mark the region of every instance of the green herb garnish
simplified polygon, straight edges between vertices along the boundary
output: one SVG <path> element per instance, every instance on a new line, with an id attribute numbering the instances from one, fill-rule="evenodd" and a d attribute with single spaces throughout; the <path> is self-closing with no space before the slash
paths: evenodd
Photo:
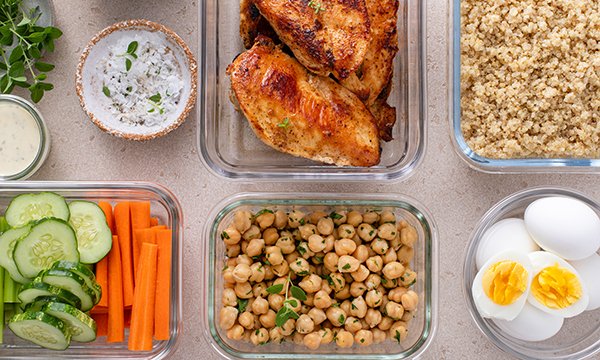
<path id="1" fill-rule="evenodd" d="M 334 220 L 338 220 L 343 218 L 343 215 L 339 214 L 335 212 L 333 212 L 328 216 Z"/>
<path id="2" fill-rule="evenodd" d="M 342 268 L 343 270 L 347 270 L 351 268 L 351 265 L 349 263 L 345 264 Z"/>
<path id="3" fill-rule="evenodd" d="M 263 209 L 261 210 L 254 215 L 254 218 L 257 218 L 262 215 L 266 213 L 274 214 L 275 213 L 271 210 L 267 209 Z"/>
<path id="4" fill-rule="evenodd" d="M 139 45 L 137 41 L 132 41 L 128 46 L 126 53 L 120 55 L 120 56 L 125 57 L 125 63 L 126 71 L 130 70 L 132 66 L 132 60 L 134 60 L 138 58 L 136 51 Z"/>
<path id="5" fill-rule="evenodd" d="M 109 88 L 105 85 L 104 85 L 102 89 L 102 91 L 106 97 L 110 97 L 111 95 Z"/>
<path id="6" fill-rule="evenodd" d="M 290 278 L 291 274 L 289 274 L 285 284 L 285 299 L 283 305 L 277 313 L 275 321 L 276 322 L 276 326 L 281 327 L 290 319 L 298 319 L 299 315 L 292 309 L 299 305 L 297 300 L 303 301 L 307 299 L 306 293 L 300 288 L 292 284 Z M 276 293 L 280 292 L 283 288 L 283 284 L 278 284 L 267 288 L 267 292 L 271 293 L 270 289 L 274 290 L 279 289 Z M 290 292 L 294 298 L 290 299 L 288 297 L 288 289 L 291 285 Z M 278 287 L 275 289 L 271 288 Z"/>
<path id="7" fill-rule="evenodd" d="M 149 97 L 149 102 L 152 107 L 148 110 L 148 113 L 152 113 L 156 111 L 158 111 L 160 115 L 164 114 L 164 108 L 160 105 L 162 105 L 162 98 L 160 94 L 161 93 L 156 93 L 156 94 Z"/>
<path id="8" fill-rule="evenodd" d="M 247 307 L 249 300 L 247 299 L 239 299 L 238 297 L 237 301 L 238 309 L 239 313 L 241 313 L 245 311 Z"/>
<path id="9" fill-rule="evenodd" d="M 326 10 L 320 2 L 314 0 L 310 0 L 312 1 L 309 1 L 308 6 L 311 8 L 315 11 L 315 14 L 317 14 L 322 11 L 324 11 Z"/>
<path id="10" fill-rule="evenodd" d="M 286 128 L 290 126 L 291 125 L 290 120 L 287 116 L 286 118 L 284 118 L 283 122 L 278 124 L 277 126 L 281 128 Z"/>
<path id="11" fill-rule="evenodd" d="M 221 234 L 221 239 L 230 239 L 230 237 L 226 231 L 223 231 Z"/>

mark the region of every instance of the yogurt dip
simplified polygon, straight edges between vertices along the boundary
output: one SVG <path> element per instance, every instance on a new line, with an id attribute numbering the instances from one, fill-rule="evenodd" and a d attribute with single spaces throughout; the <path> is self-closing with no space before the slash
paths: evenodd
<path id="1" fill-rule="evenodd" d="M 16 102 L 0 99 L 0 177 L 12 177 L 23 172 L 35 162 L 39 155 L 42 144 L 42 130 L 39 123 L 30 111 Z"/>

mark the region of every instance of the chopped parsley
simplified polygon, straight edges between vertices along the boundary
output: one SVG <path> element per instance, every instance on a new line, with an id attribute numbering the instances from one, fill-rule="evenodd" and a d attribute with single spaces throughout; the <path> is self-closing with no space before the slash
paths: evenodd
<path id="1" fill-rule="evenodd" d="M 287 128 L 291 125 L 290 120 L 287 116 L 286 118 L 284 118 L 283 122 L 279 123 L 277 126 L 281 128 Z"/>

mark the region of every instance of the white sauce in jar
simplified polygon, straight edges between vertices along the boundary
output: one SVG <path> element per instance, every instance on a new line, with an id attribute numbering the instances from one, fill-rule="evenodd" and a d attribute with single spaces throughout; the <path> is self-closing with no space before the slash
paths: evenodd
<path id="1" fill-rule="evenodd" d="M 26 109 L 14 103 L 6 101 L 0 101 L 0 176 L 9 176 L 17 174 L 24 170 L 34 162 L 39 150 L 41 143 L 41 136 L 40 129 L 36 120 Z"/>

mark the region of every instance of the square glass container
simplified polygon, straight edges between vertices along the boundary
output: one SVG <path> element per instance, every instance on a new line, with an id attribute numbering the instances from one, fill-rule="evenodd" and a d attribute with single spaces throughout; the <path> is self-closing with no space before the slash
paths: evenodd
<path id="1" fill-rule="evenodd" d="M 465 141 L 461 128 L 461 0 L 449 0 L 449 27 L 449 85 L 449 105 L 451 136 L 454 147 L 460 158 L 464 160 L 473 169 L 488 173 L 591 173 L 600 171 L 600 159 L 568 158 L 532 158 L 494 159 L 481 156 L 475 153 Z"/>
<path id="2" fill-rule="evenodd" d="M 494 224 L 503 219 L 510 218 L 523 218 L 525 210 L 529 204 L 538 199 L 551 196 L 568 197 L 582 201 L 591 208 L 600 216 L 600 204 L 587 196 L 577 191 L 560 187 L 536 187 L 520 191 L 505 198 L 489 209 L 476 226 L 472 234 L 466 249 L 463 273 L 463 289 L 468 309 L 476 325 L 487 338 L 496 346 L 503 351 L 520 359 L 532 360 L 539 359 L 565 360 L 570 359 L 584 359 L 600 353 L 600 309 L 585 312 L 572 318 L 565 319 L 563 326 L 558 333 L 549 339 L 543 341 L 531 342 L 521 340 L 511 336 L 504 332 L 491 320 L 482 317 L 477 310 L 471 289 L 475 277 L 477 273 L 476 258 L 477 251 L 481 240 L 486 231 Z"/>
<path id="3" fill-rule="evenodd" d="M 399 51 L 395 59 L 393 84 L 389 104 L 397 108 L 397 120 L 393 132 L 394 140 L 388 143 L 382 142 L 381 164 L 370 168 L 342 167 L 327 165 L 281 153 L 262 143 L 256 136 L 243 115 L 235 109 L 230 99 L 230 81 L 225 69 L 244 48 L 239 33 L 239 0 L 208 0 L 199 3 L 200 75 L 200 86 L 198 120 L 198 147 L 201 158 L 208 169 L 217 175 L 236 180 L 321 180 L 344 181 L 375 180 L 400 180 L 407 177 L 421 161 L 425 150 L 426 134 L 425 5 L 425 0 L 400 0 L 398 15 L 398 25 Z"/>
<path id="4" fill-rule="evenodd" d="M 128 333 L 126 329 L 125 341 L 121 343 L 106 343 L 106 337 L 100 337 L 92 343 L 82 343 L 72 342 L 70 347 L 64 351 L 55 351 L 44 349 L 17 337 L 5 326 L 4 333 L 4 341 L 0 346 L 0 359 L 30 359 L 34 358 L 77 359 L 85 358 L 94 359 L 159 359 L 167 357 L 174 351 L 182 331 L 182 263 L 183 233 L 182 213 L 180 205 L 174 195 L 165 188 L 154 184 L 141 182 L 27 182 L 0 183 L 0 212 L 4 212 L 12 198 L 20 194 L 45 191 L 55 192 L 65 197 L 67 201 L 77 200 L 106 201 L 113 203 L 123 201 L 150 201 L 152 216 L 158 218 L 161 224 L 167 225 L 172 231 L 171 305 L 170 318 L 170 339 L 165 341 L 154 341 L 152 351 L 138 352 L 129 351 L 127 347 Z"/>
<path id="5" fill-rule="evenodd" d="M 208 341 L 220 356 L 231 359 L 382 359 L 403 359 L 419 357 L 431 343 L 437 327 L 438 286 L 437 281 L 437 230 L 432 218 L 427 209 L 412 199 L 395 194 L 262 193 L 242 193 L 230 197 L 224 200 L 213 209 L 206 224 L 204 251 L 205 264 L 204 295 L 206 301 L 202 310 L 205 334 Z M 302 345 L 297 345 L 290 341 L 279 344 L 270 343 L 260 346 L 255 346 L 248 342 L 227 339 L 226 332 L 219 325 L 219 311 L 222 306 L 223 278 L 223 261 L 225 257 L 225 245 L 219 235 L 231 224 L 235 212 L 239 210 L 248 210 L 255 213 L 265 208 L 288 211 L 296 209 L 307 213 L 319 210 L 327 212 L 344 210 L 375 211 L 390 210 L 399 218 L 406 220 L 417 229 L 419 239 L 415 244 L 415 253 L 412 267 L 418 274 L 417 281 L 412 289 L 419 294 L 419 302 L 415 318 L 410 322 L 408 337 L 400 344 L 388 340 L 379 344 L 362 347 L 356 345 L 351 348 L 340 348 L 332 344 L 324 345 L 313 351 Z"/>

